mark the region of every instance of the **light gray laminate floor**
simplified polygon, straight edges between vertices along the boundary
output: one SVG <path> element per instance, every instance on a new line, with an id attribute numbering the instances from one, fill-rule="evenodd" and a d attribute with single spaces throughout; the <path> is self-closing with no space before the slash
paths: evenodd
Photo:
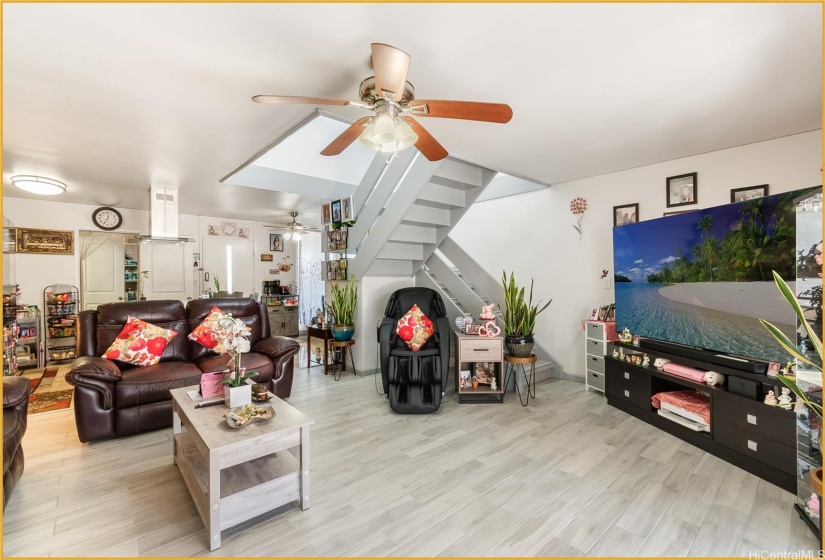
<path id="1" fill-rule="evenodd" d="M 296 369 L 291 404 L 316 420 L 311 433 L 312 467 L 312 507 L 304 512 L 296 508 L 229 538 L 213 554 L 208 551 L 206 534 L 177 468 L 172 465 L 171 429 L 91 445 L 78 443 L 71 410 L 31 416 L 24 442 L 27 468 L 4 513 L 3 556 L 380 556 L 747 556 L 752 549 L 779 552 L 818 549 L 817 541 L 792 509 L 793 496 L 607 405 L 601 396 L 572 381 L 540 380 L 536 400 L 524 409 L 513 394 L 502 404 L 459 404 L 451 391 L 438 414 L 407 416 L 392 414 L 384 397 L 376 395 L 373 378 L 344 375 L 339 383 L 315 369 Z"/>

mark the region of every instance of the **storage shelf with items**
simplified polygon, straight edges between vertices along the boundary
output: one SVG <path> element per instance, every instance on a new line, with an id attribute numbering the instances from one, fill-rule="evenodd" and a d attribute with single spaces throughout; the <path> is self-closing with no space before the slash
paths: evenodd
<path id="1" fill-rule="evenodd" d="M 586 376 L 586 390 L 594 389 L 604 394 L 605 390 L 605 364 L 604 357 L 607 353 L 607 343 L 618 340 L 615 321 L 586 321 L 585 326 L 585 354 Z"/>
<path id="2" fill-rule="evenodd" d="M 330 281 L 336 281 L 347 280 L 348 260 L 350 257 L 348 246 L 348 227 L 341 227 L 338 229 L 333 229 L 326 231 L 326 250 L 325 255 L 326 259 L 325 274 L 325 280 Z"/>
<path id="3" fill-rule="evenodd" d="M 3 294 L 3 319 L 4 323 L 8 321 L 14 320 L 16 316 L 17 296 L 20 292 L 19 286 L 15 284 L 16 285 L 4 285 Z"/>
<path id="4" fill-rule="evenodd" d="M 42 348 L 41 323 L 40 310 L 35 306 L 18 306 L 16 313 L 17 334 L 16 345 L 16 359 L 18 368 L 21 369 L 25 367 L 43 367 L 44 363 Z"/>
<path id="5" fill-rule="evenodd" d="M 138 297 L 139 277 L 139 266 L 136 260 L 127 256 L 124 262 L 124 283 L 125 301 L 137 301 Z"/>
<path id="6" fill-rule="evenodd" d="M 48 286 L 44 289 L 45 321 L 45 347 L 48 361 L 55 362 L 75 359 L 75 354 L 76 327 L 78 306 L 78 290 L 75 286 L 57 284 Z"/>
<path id="7" fill-rule="evenodd" d="M 13 318 L 7 321 L 4 320 L 3 331 L 3 375 L 18 375 L 18 370 L 16 360 L 16 349 L 17 327 L 16 321 Z"/>
<path id="8" fill-rule="evenodd" d="M 459 397 L 459 403 L 486 402 L 503 402 L 504 393 L 503 362 L 504 348 L 503 337 L 499 336 L 493 337 L 470 335 L 456 332 L 456 347 L 457 351 L 456 368 L 456 387 Z"/>
<path id="9" fill-rule="evenodd" d="M 287 286 L 282 286 L 279 281 L 264 281 L 261 300 L 267 307 L 270 324 L 270 328 L 272 336 L 299 336 L 299 320 L 298 316 L 299 302 L 299 296 L 297 292 L 297 284 L 292 282 Z"/>

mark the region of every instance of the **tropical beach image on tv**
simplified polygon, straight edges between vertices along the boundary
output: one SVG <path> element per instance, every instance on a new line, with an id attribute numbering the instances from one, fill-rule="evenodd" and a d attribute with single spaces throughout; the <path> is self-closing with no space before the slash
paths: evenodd
<path id="1" fill-rule="evenodd" d="M 616 316 L 618 330 L 628 327 L 633 334 L 733 355 L 783 363 L 788 361 L 788 355 L 759 322 L 759 317 L 773 322 L 793 340 L 796 332 L 795 315 L 774 284 L 771 271 L 775 270 L 793 287 L 796 270 L 796 210 L 794 200 L 813 189 L 805 189 L 787 193 L 669 216 L 613 228 Z"/>

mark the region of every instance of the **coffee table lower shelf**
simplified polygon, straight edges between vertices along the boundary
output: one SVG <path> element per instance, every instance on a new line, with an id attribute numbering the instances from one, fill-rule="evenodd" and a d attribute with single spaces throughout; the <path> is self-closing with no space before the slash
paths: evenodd
<path id="1" fill-rule="evenodd" d="M 288 450 L 266 456 L 220 470 L 219 527 L 222 531 L 284 505 L 300 499 L 300 462 Z M 209 490 L 209 470 L 207 460 L 199 451 L 189 435 L 185 432 L 174 435 L 176 442 L 176 454 L 175 459 L 199 513 L 206 526 L 210 527 Z"/>

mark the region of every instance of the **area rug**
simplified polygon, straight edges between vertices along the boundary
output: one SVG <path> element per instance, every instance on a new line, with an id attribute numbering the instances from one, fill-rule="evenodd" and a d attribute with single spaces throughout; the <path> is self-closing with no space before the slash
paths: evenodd
<path id="1" fill-rule="evenodd" d="M 64 379 L 66 366 L 52 366 L 42 369 L 24 370 L 20 376 L 29 379 L 30 387 L 28 414 L 32 414 L 70 408 L 72 403 L 73 389 Z"/>

